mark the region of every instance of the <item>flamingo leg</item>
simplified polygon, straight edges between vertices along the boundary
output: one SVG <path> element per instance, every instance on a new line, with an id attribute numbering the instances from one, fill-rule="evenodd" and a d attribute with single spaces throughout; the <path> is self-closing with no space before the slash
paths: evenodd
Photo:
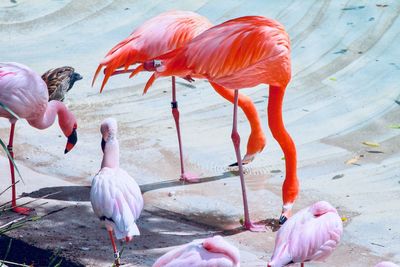
<path id="1" fill-rule="evenodd" d="M 15 173 L 14 166 L 11 160 L 11 159 L 9 159 L 9 163 L 11 176 L 12 194 L 12 210 L 17 213 L 24 215 L 29 215 L 29 214 L 31 210 L 28 208 L 22 207 L 18 207 L 16 203 L 16 190 Z M 9 153 L 12 159 L 13 157 L 14 160 L 13 146 L 13 142 L 15 127 L 15 123 L 14 121 L 11 125 L 9 140 L 9 142 L 7 148 Z"/>
<path id="2" fill-rule="evenodd" d="M 262 125 L 256 108 L 250 97 L 243 94 L 239 93 L 238 100 L 238 106 L 242 109 L 246 116 L 249 122 L 251 129 L 251 133 L 248 139 L 247 146 L 247 154 L 243 157 L 242 164 L 246 164 L 250 163 L 254 159 L 256 155 L 262 151 L 265 146 L 266 142 L 266 138 L 264 133 L 262 129 Z M 233 104 L 234 102 L 234 91 L 226 88 L 215 83 L 210 82 L 215 91 L 220 95 Z M 237 162 L 230 165 L 231 166 L 238 166 Z"/>
<path id="3" fill-rule="evenodd" d="M 291 215 L 291 211 L 293 204 L 297 197 L 299 189 L 299 185 L 297 177 L 297 167 L 296 148 L 294 143 L 284 126 L 282 115 L 282 104 L 285 91 L 285 88 L 274 86 L 270 86 L 268 108 L 267 110 L 268 114 L 268 122 L 273 136 L 277 141 L 283 150 L 285 158 L 286 176 L 282 188 L 283 206 L 281 215 L 279 221 L 282 225 Z"/>
<path id="4" fill-rule="evenodd" d="M 241 156 L 240 149 L 240 136 L 237 130 L 237 117 L 238 95 L 238 90 L 235 90 L 234 99 L 233 122 L 233 126 L 231 136 L 235 151 L 238 164 L 240 180 L 241 184 L 243 201 L 244 211 L 244 229 L 252 231 L 266 231 L 265 225 L 257 225 L 251 222 L 248 207 L 247 196 L 246 191 L 246 187 L 244 179 L 243 169 Z"/>
<path id="5" fill-rule="evenodd" d="M 109 76 L 113 76 L 121 74 L 131 73 L 136 69 L 128 69 L 126 70 L 117 70 L 110 74 L 112 75 Z"/>
<path id="6" fill-rule="evenodd" d="M 120 258 L 119 251 L 117 249 L 114 239 L 113 235 L 112 230 L 108 230 L 109 235 L 112 245 L 114 253 L 114 262 L 115 266 L 120 266 Z"/>
<path id="7" fill-rule="evenodd" d="M 180 161 L 181 173 L 180 180 L 187 182 L 198 182 L 199 180 L 197 176 L 187 173 L 186 174 L 184 168 L 183 155 L 183 150 L 182 146 L 180 130 L 179 117 L 178 103 L 176 100 L 176 87 L 175 78 L 176 77 L 172 76 L 172 103 L 171 101 L 172 114 L 174 119 L 177 132 L 178 141 L 179 147 Z"/>

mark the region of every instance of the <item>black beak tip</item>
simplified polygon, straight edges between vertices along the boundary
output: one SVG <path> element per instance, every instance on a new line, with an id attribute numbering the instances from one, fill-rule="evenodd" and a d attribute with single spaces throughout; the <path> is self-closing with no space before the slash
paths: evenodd
<path id="1" fill-rule="evenodd" d="M 75 73 L 75 80 L 77 81 L 83 79 L 83 76 L 78 73 Z"/>
<path id="2" fill-rule="evenodd" d="M 238 166 L 238 162 L 237 162 L 230 164 L 229 167 L 233 167 Z"/>
<path id="3" fill-rule="evenodd" d="M 287 217 L 283 215 L 281 215 L 279 219 L 279 225 L 283 225 L 287 220 Z"/>
<path id="4" fill-rule="evenodd" d="M 69 152 L 66 148 L 64 151 L 64 154 L 67 154 Z"/>

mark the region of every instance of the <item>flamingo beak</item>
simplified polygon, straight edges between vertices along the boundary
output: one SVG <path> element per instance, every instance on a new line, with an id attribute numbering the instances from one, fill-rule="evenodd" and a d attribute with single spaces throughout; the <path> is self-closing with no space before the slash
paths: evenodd
<path id="1" fill-rule="evenodd" d="M 106 142 L 103 138 L 101 142 L 101 147 L 104 154 L 105 144 L 106 146 Z"/>
<path id="2" fill-rule="evenodd" d="M 72 132 L 68 137 L 68 139 L 64 153 L 65 154 L 69 152 L 74 147 L 78 140 L 77 135 L 76 129 L 74 128 Z"/>
<path id="3" fill-rule="evenodd" d="M 288 218 L 284 215 L 282 214 L 279 219 L 279 225 L 282 225 L 286 222 Z"/>

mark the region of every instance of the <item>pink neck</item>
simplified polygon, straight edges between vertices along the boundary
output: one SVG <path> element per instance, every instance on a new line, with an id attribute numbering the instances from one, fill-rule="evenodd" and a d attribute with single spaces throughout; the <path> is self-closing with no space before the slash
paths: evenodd
<path id="1" fill-rule="evenodd" d="M 119 145 L 118 140 L 114 137 L 110 137 L 108 141 L 106 141 L 106 145 L 105 145 L 103 158 L 101 166 L 101 168 L 105 167 L 112 168 L 119 168 Z"/>
<path id="2" fill-rule="evenodd" d="M 67 136 L 71 133 L 66 131 L 70 131 L 73 129 L 66 129 L 66 127 L 62 127 L 62 125 L 67 125 L 68 120 L 72 119 L 73 116 L 62 102 L 58 101 L 51 101 L 49 102 L 48 102 L 46 110 L 42 117 L 41 117 L 27 121 L 30 125 L 38 129 L 45 129 L 51 126 L 54 122 L 57 115 L 58 115 L 58 118 L 60 126 L 65 135 Z"/>

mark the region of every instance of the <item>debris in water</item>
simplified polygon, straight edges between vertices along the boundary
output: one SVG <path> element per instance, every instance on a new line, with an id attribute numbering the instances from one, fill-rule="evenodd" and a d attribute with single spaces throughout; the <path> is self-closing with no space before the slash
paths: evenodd
<path id="1" fill-rule="evenodd" d="M 393 124 L 389 125 L 389 128 L 396 129 L 400 129 L 400 124 Z"/>
<path id="2" fill-rule="evenodd" d="M 343 54 L 347 52 L 349 50 L 347 49 L 342 49 L 333 53 L 334 54 Z"/>
<path id="3" fill-rule="evenodd" d="M 332 180 L 339 179 L 344 177 L 344 174 L 340 174 L 336 175 L 333 177 L 332 176 Z"/>
<path id="4" fill-rule="evenodd" d="M 354 10 L 361 9 L 365 8 L 365 6 L 364 6 L 351 6 L 347 7 L 341 9 L 344 11 Z"/>
<path id="5" fill-rule="evenodd" d="M 367 141 L 363 141 L 365 142 L 362 142 L 362 144 L 372 147 L 378 147 L 381 145 L 379 143 Z"/>

